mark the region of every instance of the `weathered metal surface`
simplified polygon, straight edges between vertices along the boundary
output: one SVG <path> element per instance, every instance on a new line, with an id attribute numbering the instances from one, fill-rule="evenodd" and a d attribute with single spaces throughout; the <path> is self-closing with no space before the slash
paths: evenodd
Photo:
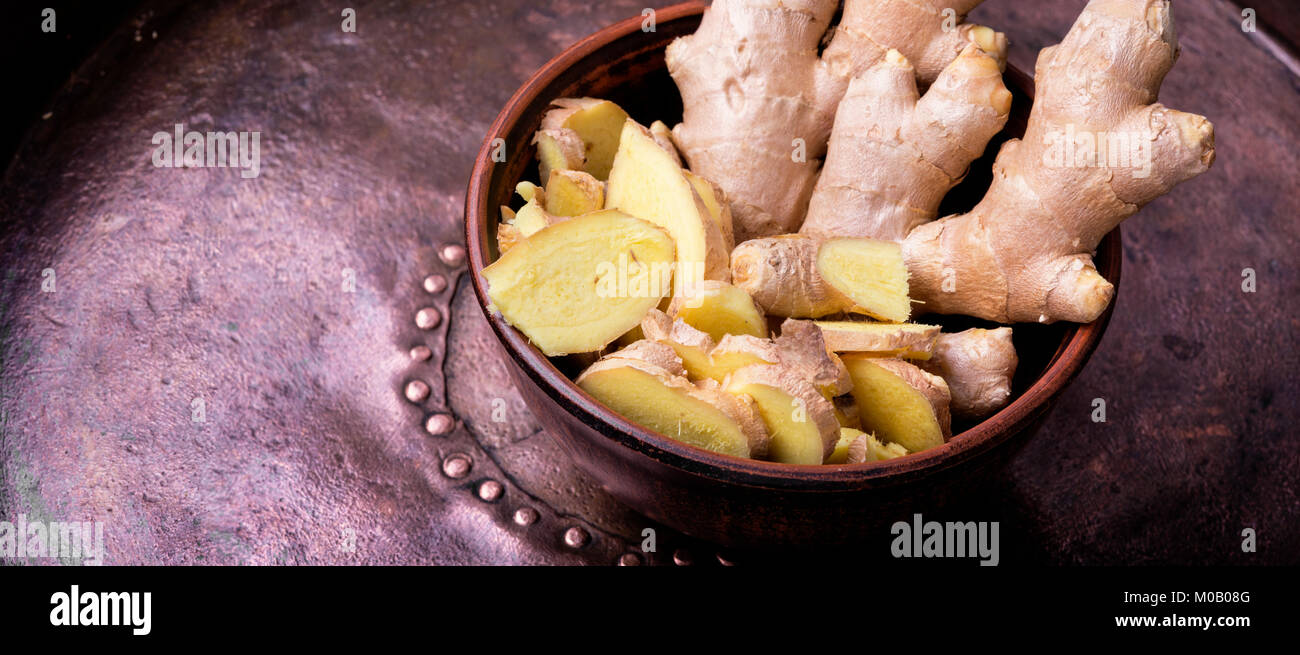
<path id="1" fill-rule="evenodd" d="M 488 123 L 521 81 L 566 44 L 656 2 L 400 2 L 357 6 L 357 33 L 343 33 L 337 5 L 250 1 L 175 10 L 161 2 L 143 16 L 157 40 L 116 39 L 92 59 L 31 133 L 0 189 L 3 230 L 0 516 L 104 521 L 109 563 L 560 563 L 715 562 L 712 549 L 660 529 L 654 556 L 634 555 L 647 521 L 626 511 L 568 465 L 511 388 L 504 359 L 445 245 L 460 243 L 464 183 Z M 1171 106 L 1210 115 L 1218 127 L 1218 162 L 1212 172 L 1152 205 L 1126 227 L 1126 275 L 1108 337 L 1043 428 L 986 496 L 960 502 L 952 516 L 1003 520 L 1004 563 L 1295 562 L 1300 542 L 1296 486 L 1300 471 L 1292 377 L 1296 368 L 1296 156 L 1300 87 L 1285 66 L 1244 33 L 1226 2 L 1203 0 L 1176 4 L 1183 55 L 1161 98 Z M 154 169 L 150 136 L 179 122 L 188 129 L 262 131 L 262 175 L 249 181 L 229 169 Z M 1030 71 L 1037 48 L 1058 41 L 1083 3 L 990 2 L 975 17 L 1010 33 L 1014 62 Z M 1245 526 L 1259 530 L 1259 553 L 1242 554 L 1239 535 Z M 1090 421 L 1095 397 L 1107 401 L 1107 423 Z M 1244 268 L 1257 272 L 1258 292 L 1242 293 Z M 54 292 L 42 292 L 45 268 L 54 270 Z"/>

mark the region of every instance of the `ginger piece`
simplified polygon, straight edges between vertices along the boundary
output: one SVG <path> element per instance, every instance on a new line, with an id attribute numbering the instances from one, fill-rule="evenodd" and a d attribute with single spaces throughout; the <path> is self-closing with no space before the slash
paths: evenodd
<path id="1" fill-rule="evenodd" d="M 604 207 L 604 184 L 586 172 L 567 170 L 552 170 L 546 184 L 544 205 L 546 212 L 555 216 L 568 217 L 577 216 L 599 210 Z"/>
<path id="2" fill-rule="evenodd" d="M 628 118 L 627 113 L 614 102 L 593 98 L 560 98 L 551 103 L 555 107 L 543 117 L 541 130 L 535 140 L 538 144 L 538 155 L 546 170 L 542 171 L 543 179 L 549 179 L 550 170 L 567 169 L 582 170 L 602 181 L 608 179 L 624 123 Z M 574 138 L 582 145 L 582 162 L 575 167 Z M 542 135 L 554 140 L 555 144 L 549 144 L 544 156 L 541 139 Z"/>
<path id="3" fill-rule="evenodd" d="M 943 444 L 950 435 L 949 390 L 944 380 L 901 360 L 876 358 L 860 354 L 848 354 L 842 358 L 853 380 L 853 395 L 857 402 L 863 430 L 872 432 L 882 440 L 899 444 L 911 452 L 918 452 Z"/>
<path id="4" fill-rule="evenodd" d="M 768 457 L 777 462 L 795 464 L 821 464 L 832 451 L 839 432 L 839 425 L 834 416 L 833 407 L 798 371 L 784 365 L 770 366 L 759 365 L 740 369 L 729 377 L 725 388 L 727 392 L 752 398 L 769 433 Z"/>
<path id="5" fill-rule="evenodd" d="M 816 325 L 821 330 L 827 347 L 835 353 L 863 352 L 886 357 L 901 357 L 910 359 L 927 360 L 931 358 L 935 343 L 940 335 L 941 327 L 932 325 L 883 323 L 860 321 L 816 321 Z"/>
<path id="6" fill-rule="evenodd" d="M 678 441 L 718 453 L 745 458 L 765 451 L 768 438 L 756 408 L 714 388 L 702 388 L 640 356 L 626 357 L 627 348 L 592 365 L 577 378 L 577 385 L 597 400 L 630 421 Z"/>
<path id="7" fill-rule="evenodd" d="M 679 153 L 676 148 L 672 140 L 671 129 L 663 121 L 655 120 L 649 127 L 649 131 L 656 143 L 668 153 L 676 164 L 680 167 L 684 165 Z"/>
<path id="8" fill-rule="evenodd" d="M 516 212 L 505 206 L 501 207 L 502 218 L 498 226 L 498 250 L 503 254 L 519 242 L 549 226 L 563 221 L 570 217 L 552 214 L 544 208 L 546 201 L 545 189 L 536 185 L 525 181 L 516 185 L 516 193 L 526 200 L 526 204 Z"/>
<path id="9" fill-rule="evenodd" d="M 986 28 L 964 24 L 964 17 L 980 0 L 848 0 L 834 35 L 819 58 L 819 47 L 841 2 L 837 0 L 714 0 L 695 34 L 676 40 L 666 51 L 667 66 L 683 97 L 683 122 L 674 129 L 674 140 L 692 170 L 717 183 L 725 191 L 735 217 L 737 242 L 797 231 L 806 211 L 837 107 L 852 77 L 884 58 L 888 48 L 896 48 L 916 64 L 925 85 L 972 41 L 1005 53 L 1005 38 Z M 955 10 L 957 30 L 943 13 L 947 7 Z"/>
<path id="10" fill-rule="evenodd" d="M 671 237 L 652 224 L 616 211 L 606 210 L 573 218 L 546 228 L 521 241 L 482 271 L 492 303 L 489 309 L 500 312 L 507 322 L 525 334 L 547 356 L 598 351 L 637 325 L 650 309 L 657 305 L 669 289 L 666 278 L 675 254 Z"/>
<path id="11" fill-rule="evenodd" d="M 733 372 L 747 366 L 758 365 L 775 365 L 782 361 L 780 352 L 773 341 L 746 336 L 725 335 L 722 341 L 716 344 L 710 336 L 679 319 L 674 320 L 659 310 L 651 310 L 642 321 L 641 329 L 646 339 L 669 346 L 680 357 L 689 378 L 696 381 L 710 379 L 721 383 Z"/>
<path id="12" fill-rule="evenodd" d="M 773 341 L 781 363 L 801 372 L 828 399 L 847 393 L 852 389 L 852 382 L 845 366 L 839 358 L 829 351 L 817 326 L 810 321 L 788 319 L 781 325 L 781 335 Z"/>
<path id="13" fill-rule="evenodd" d="M 846 463 L 853 464 L 887 460 L 901 457 L 909 453 L 907 449 L 897 443 L 882 443 L 872 434 L 863 433 L 856 438 L 847 446 Z"/>
<path id="14" fill-rule="evenodd" d="M 1007 123 L 1012 97 L 1003 82 L 998 61 L 971 43 L 948 65 L 923 97 L 918 92 L 913 66 L 895 49 L 884 60 L 851 82 L 837 112 L 826 159 L 800 233 L 817 238 L 862 237 L 900 242 L 914 227 L 934 220 L 944 196 L 963 179 L 971 163 L 983 154 L 989 142 Z"/>
<path id="15" fill-rule="evenodd" d="M 1168 0 L 1091 0 L 1061 43 L 1041 51 L 1036 68 L 1036 98 L 1023 140 L 1006 142 L 995 161 L 993 182 L 985 198 L 970 212 L 921 225 L 902 242 L 916 299 L 925 303 L 928 311 L 968 315 L 999 322 L 1092 322 L 1110 305 L 1115 288 L 1096 271 L 1091 255 L 1103 237 L 1121 222 L 1179 184 L 1208 170 L 1215 158 L 1213 125 L 1204 117 L 1169 109 L 1156 101 L 1162 81 L 1179 53 Z"/>
<path id="16" fill-rule="evenodd" d="M 780 364 L 782 360 L 776 345 L 769 339 L 745 335 L 736 335 L 728 334 L 721 339 L 710 353 L 710 359 L 714 372 L 713 378 L 721 382 L 731 373 L 747 366 Z"/>
<path id="17" fill-rule="evenodd" d="M 552 172 L 558 170 L 584 170 L 586 162 L 586 149 L 581 137 L 575 131 L 567 129 L 550 130 L 542 129 L 533 136 L 533 143 L 536 147 L 536 156 L 539 162 L 540 179 L 547 180 Z"/>
<path id="18" fill-rule="evenodd" d="M 856 402 L 852 395 L 842 395 L 832 398 L 832 402 L 834 406 L 836 419 L 840 423 L 841 427 L 857 429 L 860 430 L 862 426 Z"/>
<path id="19" fill-rule="evenodd" d="M 718 224 L 709 215 L 708 209 L 685 176 L 683 171 L 653 139 L 646 129 L 630 119 L 624 122 L 606 193 L 606 208 L 616 209 L 659 225 L 671 235 L 676 243 L 677 259 L 673 279 L 673 295 L 691 296 L 700 282 L 707 279 L 729 281 L 730 277 L 726 252 Z"/>
<path id="20" fill-rule="evenodd" d="M 767 320 L 747 292 L 725 282 L 705 280 L 694 289 L 695 294 L 689 297 L 675 295 L 668 309 L 668 314 L 684 321 L 694 327 L 709 334 L 715 341 L 721 341 L 725 335 L 748 335 L 761 338 L 767 336 Z"/>
<path id="21" fill-rule="evenodd" d="M 720 187 L 705 178 L 690 171 L 684 170 L 685 175 L 709 211 L 710 217 L 717 223 L 722 234 L 725 249 L 729 254 L 735 245 L 733 219 L 729 203 Z"/>
<path id="22" fill-rule="evenodd" d="M 954 416 L 969 420 L 978 420 L 990 415 L 1005 406 L 1011 398 L 1012 383 L 1018 363 L 1018 357 L 1012 339 L 1012 328 L 1004 327 L 991 330 L 975 328 L 960 332 L 940 335 L 936 341 L 931 359 L 921 364 L 922 368 L 944 378 L 951 392 L 951 410 Z"/>
<path id="23" fill-rule="evenodd" d="M 782 317 L 815 318 L 842 312 L 858 313 L 893 322 L 905 322 L 910 314 L 908 274 L 898 244 L 868 239 L 833 239 L 822 242 L 795 234 L 748 241 L 737 246 L 731 257 L 733 284 L 747 292 L 766 313 Z"/>
<path id="24" fill-rule="evenodd" d="M 848 464 L 848 460 L 850 445 L 856 441 L 866 436 L 864 433 L 857 429 L 846 427 L 841 427 L 838 439 L 830 455 L 828 455 L 824 463 L 830 465 Z"/>

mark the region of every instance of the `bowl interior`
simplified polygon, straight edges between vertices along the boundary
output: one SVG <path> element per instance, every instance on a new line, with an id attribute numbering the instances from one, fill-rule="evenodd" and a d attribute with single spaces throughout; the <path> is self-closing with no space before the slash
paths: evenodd
<path id="1" fill-rule="evenodd" d="M 639 17 L 616 24 L 580 42 L 548 64 L 519 90 L 489 132 L 467 196 L 467 231 L 475 288 L 485 305 L 486 294 L 479 271 L 498 256 L 495 233 L 501 204 L 519 208 L 523 203 L 514 193 L 514 184 L 524 180 L 538 182 L 539 174 L 531 139 L 552 99 L 569 96 L 591 96 L 613 100 L 644 125 L 659 119 L 672 126 L 682 119 L 682 101 L 664 63 L 664 48 L 675 38 L 693 33 L 698 26 L 701 7 L 690 3 L 659 11 L 655 33 L 643 32 Z M 591 415 L 579 417 L 596 429 L 654 456 L 665 456 L 695 470 L 696 465 L 742 467 L 757 475 L 835 476 L 847 470 L 869 471 L 872 477 L 906 471 L 917 472 L 966 451 L 969 455 L 993 446 L 1040 415 L 1080 368 L 1097 343 L 1109 317 L 1109 311 L 1094 324 L 1014 325 L 1014 340 L 1020 360 L 1013 386 L 1013 402 L 998 413 L 974 425 L 953 423 L 954 438 L 946 445 L 898 460 L 859 465 L 810 467 L 741 460 L 690 447 L 632 425 L 589 398 L 571 382 L 582 366 L 568 359 L 549 360 L 497 316 L 489 319 L 511 356 L 561 404 Z M 993 159 L 1004 141 L 1022 136 L 1032 103 L 1033 81 L 1027 74 L 1009 66 L 1005 79 L 1014 96 L 1011 119 L 964 179 L 944 200 L 940 216 L 967 211 L 979 201 L 991 182 Z M 1102 275 L 1118 286 L 1120 254 L 1118 229 L 1098 247 L 1096 262 Z M 913 321 L 944 325 L 945 331 L 996 325 L 968 317 L 919 315 Z M 492 162 L 493 139 L 503 139 L 507 155 L 504 162 Z"/>

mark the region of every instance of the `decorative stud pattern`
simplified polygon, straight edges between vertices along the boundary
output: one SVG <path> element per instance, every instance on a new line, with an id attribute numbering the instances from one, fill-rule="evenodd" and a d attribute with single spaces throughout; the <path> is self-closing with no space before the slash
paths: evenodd
<path id="1" fill-rule="evenodd" d="M 677 549 L 673 555 L 673 560 L 676 565 L 681 566 L 691 566 L 694 562 L 692 554 L 687 549 Z"/>
<path id="2" fill-rule="evenodd" d="M 409 355 L 412 360 L 421 362 L 430 360 L 432 357 L 432 351 L 429 347 L 422 345 L 411 347 Z"/>
<path id="3" fill-rule="evenodd" d="M 466 256 L 466 252 L 463 246 L 456 244 L 446 244 L 439 251 L 439 258 L 446 264 L 450 266 L 459 266 L 464 263 Z"/>
<path id="4" fill-rule="evenodd" d="M 590 541 L 590 535 L 586 530 L 578 526 L 569 527 L 564 534 L 564 541 L 567 546 L 574 549 L 579 549 L 587 545 Z"/>
<path id="5" fill-rule="evenodd" d="M 431 391 L 430 386 L 422 380 L 411 380 L 405 385 L 404 394 L 407 400 L 416 404 L 424 402 L 429 396 Z"/>
<path id="6" fill-rule="evenodd" d="M 478 487 L 478 495 L 480 499 L 486 502 L 494 502 L 502 496 L 504 489 L 500 482 L 493 480 L 486 480 Z"/>
<path id="7" fill-rule="evenodd" d="M 641 557 L 635 553 L 624 553 L 617 561 L 618 566 L 639 566 L 643 563 Z"/>
<path id="8" fill-rule="evenodd" d="M 521 526 L 529 526 L 536 522 L 539 518 L 539 513 L 534 509 L 530 507 L 522 507 L 515 511 L 513 519 L 515 523 Z"/>
<path id="9" fill-rule="evenodd" d="M 439 294 L 447 288 L 448 284 L 446 278 L 439 274 L 431 274 L 424 278 L 423 283 L 423 287 L 425 291 L 431 294 Z"/>
<path id="10" fill-rule="evenodd" d="M 454 427 L 455 423 L 453 418 L 446 414 L 436 414 L 429 416 L 425 423 L 425 429 L 430 435 L 439 436 L 449 433 Z"/>
<path id="11" fill-rule="evenodd" d="M 457 453 L 447 457 L 443 463 L 443 470 L 444 474 L 451 478 L 456 479 L 463 478 L 469 473 L 472 468 L 472 462 L 469 456 Z"/>
<path id="12" fill-rule="evenodd" d="M 442 321 L 442 315 L 436 308 L 430 307 L 426 307 L 419 310 L 416 315 L 415 320 L 417 327 L 423 330 L 431 330 L 439 326 Z"/>

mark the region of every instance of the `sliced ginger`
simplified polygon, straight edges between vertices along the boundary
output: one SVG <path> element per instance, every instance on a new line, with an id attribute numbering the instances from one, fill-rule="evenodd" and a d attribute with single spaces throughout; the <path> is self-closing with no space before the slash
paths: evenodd
<path id="1" fill-rule="evenodd" d="M 679 319 L 675 320 L 658 310 L 651 310 L 642 321 L 641 330 L 646 339 L 666 345 L 673 349 L 681 359 L 687 374 L 692 380 L 713 380 L 721 383 L 733 372 L 750 365 L 772 365 L 781 362 L 777 347 L 769 340 L 746 336 L 725 335 L 721 342 L 715 343 L 710 336 Z"/>
<path id="2" fill-rule="evenodd" d="M 880 440 L 899 444 L 910 452 L 918 452 L 943 444 L 950 433 L 949 403 L 951 394 L 944 380 L 901 360 L 877 358 L 859 354 L 849 354 L 842 358 L 853 380 L 853 395 L 857 403 L 863 430 L 874 433 Z"/>
<path id="3" fill-rule="evenodd" d="M 810 382 L 789 366 L 748 366 L 730 375 L 725 388 L 727 392 L 752 398 L 771 438 L 768 448 L 768 457 L 774 461 L 783 463 L 813 465 L 821 464 L 832 451 L 839 434 L 839 424 L 835 419 L 833 407 Z"/>
<path id="4" fill-rule="evenodd" d="M 860 321 L 817 321 L 816 325 L 820 328 L 827 347 L 834 352 L 860 352 L 883 356 L 923 360 L 930 359 L 936 341 L 940 335 L 940 327 L 931 325 L 883 323 Z"/>
<path id="5" fill-rule="evenodd" d="M 535 138 L 542 167 L 543 179 L 548 179 L 551 170 L 562 169 L 582 170 L 602 181 L 608 179 L 624 122 L 629 119 L 627 113 L 614 102 L 592 98 L 561 98 L 552 103 L 554 107 L 543 118 L 541 130 Z M 581 144 L 580 156 L 575 144 Z"/>
<path id="6" fill-rule="evenodd" d="M 721 341 L 725 335 L 748 335 L 761 338 L 767 336 L 767 321 L 748 293 L 730 284 L 713 280 L 707 280 L 700 283 L 692 296 L 674 296 L 667 313 L 706 333 L 716 341 Z"/>
<path id="7" fill-rule="evenodd" d="M 905 322 L 910 314 L 910 299 L 908 295 L 908 274 L 898 244 L 863 238 L 850 238 L 821 241 L 797 235 L 784 235 L 777 237 L 750 240 L 737 246 L 731 256 L 733 283 L 750 294 L 754 301 L 770 315 L 799 318 L 815 318 L 842 312 L 853 312 L 892 322 Z"/>
<path id="8" fill-rule="evenodd" d="M 674 277 L 674 295 L 693 295 L 692 290 L 705 279 L 729 281 L 727 255 L 720 228 L 710 216 L 707 208 L 686 177 L 683 171 L 655 141 L 646 129 L 629 119 L 624 124 L 614 165 L 610 173 L 605 207 L 623 211 L 661 226 L 673 237 L 677 248 L 677 264 Z"/>
<path id="9" fill-rule="evenodd" d="M 545 208 L 548 213 L 557 216 L 577 216 L 602 209 L 604 205 L 604 185 L 598 180 L 586 172 L 567 170 L 551 170 L 545 190 Z"/>
<path id="10" fill-rule="evenodd" d="M 832 453 L 826 460 L 826 464 L 855 464 L 892 459 L 906 455 L 908 451 L 897 443 L 883 443 L 876 439 L 874 435 L 850 428 L 842 428 L 837 442 Z"/>
<path id="11" fill-rule="evenodd" d="M 549 356 L 598 351 L 640 323 L 641 319 L 662 300 L 669 288 L 662 273 L 670 270 L 674 255 L 673 241 L 664 231 L 647 222 L 616 211 L 607 210 L 588 214 L 553 225 L 523 240 L 482 271 L 494 309 Z"/>

